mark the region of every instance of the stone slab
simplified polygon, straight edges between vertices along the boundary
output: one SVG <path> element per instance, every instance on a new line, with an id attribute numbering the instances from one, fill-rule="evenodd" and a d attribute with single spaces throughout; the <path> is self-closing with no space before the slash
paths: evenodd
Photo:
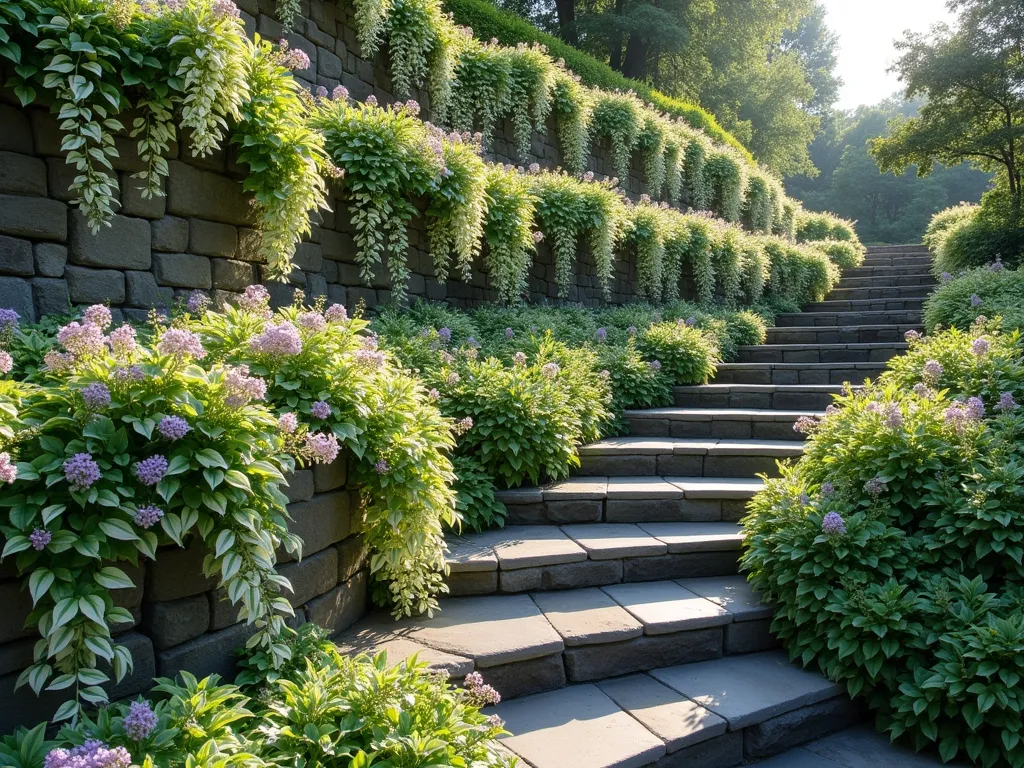
<path id="1" fill-rule="evenodd" d="M 599 688 L 617 704 L 663 741 L 669 753 L 724 734 L 727 730 L 727 724 L 725 720 L 646 675 L 637 674 L 598 683 Z"/>
<path id="2" fill-rule="evenodd" d="M 449 550 L 445 558 L 451 573 L 481 572 L 496 571 L 498 567 L 498 561 L 492 547 L 484 543 L 477 541 L 475 537 L 448 536 L 447 543 Z"/>
<path id="3" fill-rule="evenodd" d="M 533 599 L 548 621 L 564 640 L 566 646 L 579 646 L 621 641 L 640 636 L 644 633 L 642 624 L 600 589 L 589 588 L 568 591 L 540 593 L 533 595 Z"/>
<path id="4" fill-rule="evenodd" d="M 647 635 L 620 642 L 594 645 L 567 647 L 563 654 L 566 670 L 571 681 L 578 682 L 598 681 L 626 674 L 647 671 L 651 669 L 693 663 L 721 657 L 723 648 L 723 627 L 713 627 L 678 633 L 659 635 Z"/>
<path id="5" fill-rule="evenodd" d="M 495 709 L 513 735 L 502 739 L 503 743 L 535 768 L 566 768 L 571 765 L 592 768 L 640 768 L 662 757 L 666 751 L 665 744 L 621 709 L 595 685 L 580 685 L 503 703 Z"/>
<path id="6" fill-rule="evenodd" d="M 669 439 L 648 437 L 617 437 L 598 441 L 581 447 L 579 451 L 580 455 L 619 455 L 623 454 L 638 455 L 655 455 L 673 452 L 673 441 Z"/>
<path id="7" fill-rule="evenodd" d="M 487 667 L 535 658 L 559 652 L 564 649 L 564 642 L 527 595 L 497 596 L 456 598 L 440 601 L 440 611 L 431 619 L 409 622 L 407 637 L 436 649 L 475 659 L 477 667 Z"/>
<path id="8" fill-rule="evenodd" d="M 744 576 L 727 576 L 679 580 L 678 583 L 685 588 L 723 607 L 732 614 L 735 622 L 768 619 L 772 617 L 772 608 L 761 601 Z"/>
<path id="9" fill-rule="evenodd" d="M 585 550 L 588 557 L 593 560 L 619 559 L 625 557 L 652 556 L 664 554 L 669 550 L 666 544 L 647 534 L 636 524 L 587 524 L 562 526 L 562 530 Z"/>
<path id="10" fill-rule="evenodd" d="M 501 570 L 513 570 L 583 561 L 587 559 L 587 552 L 569 536 L 556 526 L 539 525 L 535 526 L 508 526 L 500 530 L 487 532 L 475 538 L 482 543 L 491 543 Z"/>
<path id="11" fill-rule="evenodd" d="M 653 670 L 651 674 L 656 679 L 726 719 L 731 730 L 737 730 L 844 693 L 845 688 L 832 682 L 817 672 L 802 669 L 790 663 L 782 651 L 769 651 L 750 655 L 731 656 L 725 659 Z"/>
<path id="12" fill-rule="evenodd" d="M 735 550 L 741 548 L 744 538 L 744 529 L 738 524 L 726 522 L 672 522 L 668 523 L 640 523 L 639 528 L 666 544 L 668 553 L 680 553 Z"/>
<path id="13" fill-rule="evenodd" d="M 642 623 L 646 634 L 653 635 L 697 629 L 727 624 L 732 621 L 731 615 L 723 608 L 685 589 L 673 581 L 632 583 L 613 585 L 603 588 L 606 593 Z"/>
<path id="14" fill-rule="evenodd" d="M 341 653 L 352 655 L 362 653 L 374 655 L 382 651 L 386 651 L 389 666 L 394 666 L 414 656 L 421 662 L 426 662 L 431 670 L 445 670 L 451 677 L 458 678 L 463 677 L 474 669 L 473 661 L 468 658 L 440 651 L 391 633 L 389 625 L 394 623 L 387 617 L 375 617 L 366 623 L 366 627 L 361 624 L 337 637 L 336 643 Z"/>
<path id="15" fill-rule="evenodd" d="M 571 498 L 577 500 L 600 500 L 606 497 L 609 478 L 605 477 L 595 476 L 584 478 L 575 478 L 552 485 L 542 489 L 542 499 L 548 501 L 562 501 Z"/>
<path id="16" fill-rule="evenodd" d="M 680 489 L 687 499 L 748 499 L 764 488 L 764 480 L 752 478 L 714 478 L 692 477 L 665 477 L 666 481 Z"/>
<path id="17" fill-rule="evenodd" d="M 674 499 L 683 498 L 683 492 L 679 487 L 663 479 L 655 477 L 613 477 L 608 479 L 608 498 L 618 500 L 643 500 Z"/>
<path id="18" fill-rule="evenodd" d="M 887 736 L 876 732 L 867 725 L 849 728 L 813 742 L 794 752 L 806 751 L 820 760 L 830 760 L 846 768 L 875 768 L 879 766 L 897 765 L 901 768 L 938 768 L 942 766 L 949 768 L 966 768 L 968 762 L 959 760 L 951 763 L 942 763 L 936 754 L 916 753 L 907 746 L 891 744 Z M 781 768 L 783 760 L 790 752 L 761 764 Z"/>

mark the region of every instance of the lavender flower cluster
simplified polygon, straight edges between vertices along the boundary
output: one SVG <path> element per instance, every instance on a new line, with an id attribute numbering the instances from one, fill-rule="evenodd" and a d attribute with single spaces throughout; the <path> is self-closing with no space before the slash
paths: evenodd
<path id="1" fill-rule="evenodd" d="M 471 705 L 481 707 L 488 705 L 495 705 L 501 702 L 501 697 L 498 691 L 491 686 L 484 683 L 482 675 L 478 672 L 471 672 L 465 676 L 465 686 L 467 693 L 467 697 Z"/>
<path id="2" fill-rule="evenodd" d="M 131 756 L 124 747 L 110 748 L 99 740 L 91 739 L 86 741 L 81 745 L 70 750 L 59 748 L 51 750 L 46 756 L 44 764 L 45 768 L 128 768 L 131 764 Z"/>

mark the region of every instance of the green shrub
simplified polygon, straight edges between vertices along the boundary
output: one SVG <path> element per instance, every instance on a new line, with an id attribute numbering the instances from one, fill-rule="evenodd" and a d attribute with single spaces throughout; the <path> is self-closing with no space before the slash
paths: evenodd
<path id="1" fill-rule="evenodd" d="M 666 373 L 675 385 L 705 384 L 715 374 L 719 352 L 707 334 L 686 324 L 682 319 L 674 322 L 660 322 L 651 325 L 639 335 L 638 347 L 649 360 L 658 362 L 660 369 Z"/>
<path id="2" fill-rule="evenodd" d="M 830 240 L 859 243 L 854 229 L 853 223 L 828 213 L 810 212 L 801 210 L 796 213 L 796 240 L 801 243 L 813 241 Z"/>
<path id="3" fill-rule="evenodd" d="M 967 329 L 973 324 L 978 315 L 1001 318 L 1003 330 L 1024 329 L 1024 273 L 1020 269 L 995 271 L 988 269 L 975 269 L 957 278 L 943 282 L 926 300 L 924 305 L 926 329 L 930 333 L 940 326 Z"/>
<path id="4" fill-rule="evenodd" d="M 965 203 L 961 203 L 936 213 L 930 220 L 923 238 L 923 242 L 933 253 L 937 252 L 949 230 L 966 221 L 973 220 L 980 210 L 980 205 Z"/>
<path id="5" fill-rule="evenodd" d="M 864 261 L 865 249 L 857 242 L 838 240 L 822 240 L 820 241 L 809 241 L 805 244 L 824 252 L 839 268 L 846 269 L 860 266 Z"/>
<path id="6" fill-rule="evenodd" d="M 667 374 L 661 366 L 654 366 L 651 361 L 644 360 L 639 351 L 635 339 L 631 337 L 624 345 L 605 345 L 600 352 L 600 361 L 604 369 L 609 371 L 613 395 L 612 409 L 619 415 L 623 410 L 656 408 L 672 404 L 672 383 Z"/>
<path id="7" fill-rule="evenodd" d="M 998 259 L 1011 268 L 1020 264 L 1024 255 L 1024 227 L 1009 225 L 1003 221 L 991 219 L 981 215 L 962 217 L 951 223 L 949 227 L 935 238 L 938 243 L 935 255 L 934 270 L 938 273 L 956 273 L 962 270 L 988 265 Z"/>
<path id="8" fill-rule="evenodd" d="M 977 325 L 968 333 L 952 330 L 912 342 L 909 353 L 892 361 L 891 370 L 859 392 L 843 396 L 820 422 L 800 425 L 811 433 L 803 458 L 753 499 L 745 524 L 749 533 L 743 563 L 756 590 L 778 607 L 772 626 L 793 658 L 818 668 L 876 711 L 879 725 L 895 738 L 905 736 L 919 749 L 934 744 L 945 761 L 963 755 L 984 768 L 1024 765 L 1024 745 L 1019 738 L 1024 701 L 1018 683 L 1024 676 L 1024 498 L 1020 491 L 1024 468 L 1024 369 L 1019 334 L 1002 335 L 992 325 Z"/>
<path id="9" fill-rule="evenodd" d="M 456 509 L 460 519 L 462 532 L 466 530 L 477 532 L 490 528 L 503 526 L 508 511 L 504 504 L 495 496 L 495 480 L 473 456 L 462 455 L 454 458 L 453 463 L 456 480 L 454 486 L 456 493 Z"/>

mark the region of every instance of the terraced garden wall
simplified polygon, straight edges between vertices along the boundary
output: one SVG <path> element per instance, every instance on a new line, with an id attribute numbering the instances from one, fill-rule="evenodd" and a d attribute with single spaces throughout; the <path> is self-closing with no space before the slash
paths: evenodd
<path id="1" fill-rule="evenodd" d="M 196 289 L 235 293 L 264 278 L 254 229 L 255 215 L 240 183 L 246 174 L 228 151 L 197 159 L 180 147 L 172 148 L 166 197 L 143 200 L 128 177 L 142 167 L 128 138 L 118 138 L 121 209 L 97 237 L 90 234 L 84 217 L 69 203 L 68 187 L 76 172 L 64 162 L 57 120 L 45 108 L 21 108 L 10 91 L 0 94 L 0 306 L 14 307 L 26 320 L 67 311 L 67 306 L 107 302 L 131 315 L 144 315 L 151 306 L 169 305 L 176 295 Z M 291 46 L 305 50 L 311 66 L 294 74 L 308 86 L 344 84 L 358 101 L 372 94 L 382 103 L 393 103 L 386 51 L 370 60 L 361 58 L 347 5 L 313 0 L 304 4 L 300 30 L 286 36 Z M 298 247 L 290 284 L 266 283 L 276 301 L 289 302 L 295 288 L 354 308 L 360 301 L 371 307 L 390 300 L 389 279 L 381 271 L 370 288 L 360 282 L 346 206 L 333 197 L 330 212 L 321 213 L 309 239 Z M 416 219 L 410 237 L 410 294 L 464 306 L 493 299 L 485 274 L 476 268 L 471 281 L 435 282 L 424 223 Z M 249 33 L 275 40 L 283 36 L 273 12 L 273 0 L 240 0 L 239 5 Z M 575 265 L 569 300 L 596 304 L 602 301 L 595 266 L 584 253 Z M 535 301 L 558 295 L 551 249 L 542 244 L 532 268 L 529 287 Z M 550 169 L 559 166 L 560 156 L 553 128 L 543 137 L 535 133 L 529 160 Z M 612 300 L 620 303 L 635 295 L 635 268 L 626 260 L 617 262 Z M 488 160 L 514 162 L 512 127 L 506 122 Z M 588 159 L 598 179 L 611 174 L 610 148 L 605 140 Z M 621 184 L 635 199 L 645 191 L 639 159 L 635 156 L 633 174 Z M 429 119 L 429 96 L 419 94 L 425 119 Z"/>
<path id="2" fill-rule="evenodd" d="M 128 563 L 118 563 L 136 584 L 135 590 L 117 590 L 115 602 L 131 611 L 136 621 L 130 625 L 116 625 L 117 640 L 131 651 L 135 671 L 108 691 L 112 700 L 135 696 L 151 689 L 153 676 L 173 677 L 184 669 L 200 677 L 216 672 L 229 681 L 234 678 L 235 650 L 243 646 L 254 630 L 237 618 L 237 611 L 216 586 L 216 579 L 203 576 L 204 550 L 194 545 L 184 550 L 171 546 L 160 551 L 158 559 L 132 569 Z M 337 634 L 362 617 L 367 605 L 368 570 L 362 538 L 353 532 L 360 497 L 350 483 L 344 456 L 332 464 L 295 472 L 286 491 L 289 497 L 290 529 L 304 539 L 303 558 L 299 563 L 282 550 L 278 571 L 291 582 L 294 592 L 288 596 L 296 611 L 295 623 L 314 622 Z M 26 686 L 13 691 L 20 671 L 32 664 L 33 648 L 38 639 L 38 630 L 23 628 L 32 603 L 9 558 L 0 567 L 0 730 L 7 733 L 20 725 L 33 725 L 50 717 L 65 698 L 67 691 L 45 692 L 38 697 Z"/>

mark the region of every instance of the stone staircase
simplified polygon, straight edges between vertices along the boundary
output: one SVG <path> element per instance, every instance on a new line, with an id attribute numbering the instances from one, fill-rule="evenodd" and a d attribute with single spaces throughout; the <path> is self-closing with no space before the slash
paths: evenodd
<path id="1" fill-rule="evenodd" d="M 521 488 L 501 494 L 510 514 L 505 528 L 451 539 L 449 594 L 436 617 L 396 622 L 372 615 L 337 641 L 346 651 L 387 649 L 392 662 L 415 653 L 457 679 L 476 669 L 505 699 L 495 709 L 513 735 L 502 742 L 532 768 L 724 768 L 778 753 L 849 723 L 861 714 L 839 685 L 789 663 L 769 631 L 771 608 L 760 603 L 738 570 L 745 502 L 764 485 L 757 474 L 776 475 L 776 460 L 800 457 L 804 444 L 792 425 L 802 416 L 820 414 L 845 382 L 859 384 L 883 371 L 887 359 L 904 351 L 903 333 L 922 327 L 921 301 L 933 283 L 924 247 L 871 248 L 863 267 L 847 270 L 831 296 L 799 313 L 780 315 L 765 344 L 741 348 L 739 361 L 721 366 L 713 384 L 675 388 L 675 407 L 627 413 L 628 435 L 582 447 L 580 470 L 568 480 L 540 488 Z"/>

